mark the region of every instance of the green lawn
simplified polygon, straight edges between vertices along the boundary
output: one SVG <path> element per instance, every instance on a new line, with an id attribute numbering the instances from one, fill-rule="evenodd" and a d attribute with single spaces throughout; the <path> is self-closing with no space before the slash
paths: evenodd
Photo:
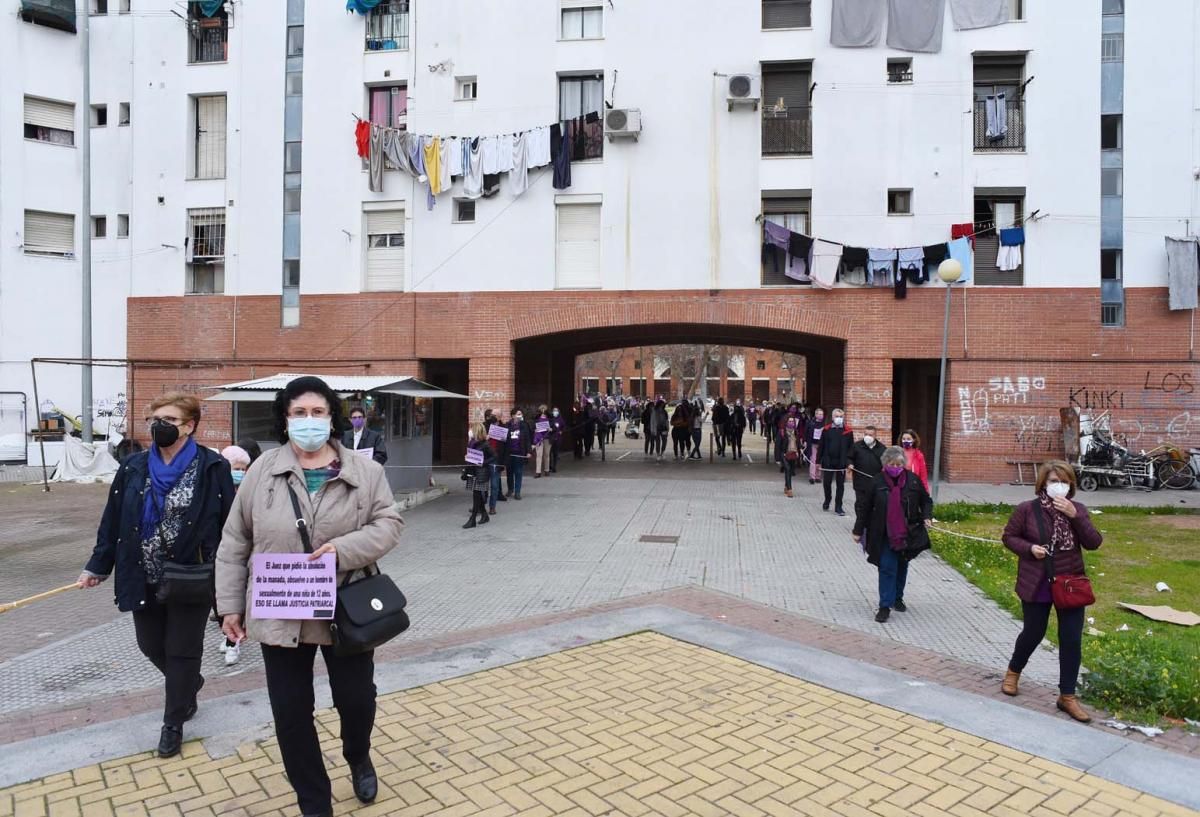
<path id="1" fill-rule="evenodd" d="M 1118 607 L 1117 602 L 1169 606 L 1185 611 L 1200 612 L 1200 513 L 1168 507 L 1150 509 L 1102 506 L 1092 510 L 1095 524 L 1105 537 L 1101 549 L 1084 555 L 1098 602 L 1088 610 L 1089 624 L 1104 635 L 1084 635 L 1083 660 L 1087 670 L 1081 691 L 1084 699 L 1121 717 L 1142 722 L 1170 721 L 1185 718 L 1200 720 L 1200 626 L 1190 628 L 1153 621 Z M 971 541 L 933 531 L 934 551 L 1019 619 L 1022 611 L 1014 591 L 1017 557 L 1001 545 Z M 1012 506 L 951 503 L 937 507 L 938 528 L 999 540 Z M 1157 592 L 1154 585 L 1163 580 L 1172 592 Z M 1047 638 L 1058 643 L 1054 619 Z"/>

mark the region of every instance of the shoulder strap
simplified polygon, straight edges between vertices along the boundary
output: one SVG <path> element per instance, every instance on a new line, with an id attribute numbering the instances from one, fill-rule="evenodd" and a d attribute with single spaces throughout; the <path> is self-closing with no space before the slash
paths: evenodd
<path id="1" fill-rule="evenodd" d="M 307 524 L 300 508 L 298 498 L 289 480 L 287 486 L 289 496 L 296 520 L 295 523 L 306 553 L 313 552 Z"/>
<path id="2" fill-rule="evenodd" d="M 1042 546 L 1047 548 L 1048 552 L 1044 560 L 1046 575 L 1052 583 L 1055 577 L 1054 566 L 1054 551 L 1052 546 L 1052 542 L 1048 540 L 1046 528 L 1045 515 L 1040 503 L 1035 502 L 1034 511 L 1039 533 L 1039 542 Z"/>

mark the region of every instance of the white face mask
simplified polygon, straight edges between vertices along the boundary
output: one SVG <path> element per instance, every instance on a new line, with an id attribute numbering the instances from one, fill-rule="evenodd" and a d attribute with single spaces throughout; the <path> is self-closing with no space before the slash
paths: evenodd
<path id="1" fill-rule="evenodd" d="M 875 441 L 874 437 L 866 434 L 863 438 L 863 442 L 868 446 L 873 445 Z"/>
<path id="2" fill-rule="evenodd" d="M 836 426 L 842 426 L 844 422 L 844 417 L 833 417 L 833 424 Z"/>
<path id="3" fill-rule="evenodd" d="M 1061 482 L 1055 483 L 1046 483 L 1046 491 L 1050 499 L 1065 498 L 1069 492 L 1070 488 L 1069 484 Z"/>
<path id="4" fill-rule="evenodd" d="M 467 434 L 467 438 L 468 442 L 472 441 L 474 439 L 473 430 L 468 430 Z"/>

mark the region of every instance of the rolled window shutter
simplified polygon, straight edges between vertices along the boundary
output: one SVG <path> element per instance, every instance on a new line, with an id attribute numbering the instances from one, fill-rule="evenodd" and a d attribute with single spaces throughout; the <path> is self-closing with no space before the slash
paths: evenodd
<path id="1" fill-rule="evenodd" d="M 601 269 L 600 242 L 601 208 L 599 204 L 560 204 L 557 208 L 558 229 L 556 255 L 556 288 L 597 288 L 601 286 Z"/>
<path id="2" fill-rule="evenodd" d="M 372 247 L 368 239 L 366 249 L 364 287 L 367 291 L 399 291 L 404 289 L 405 246 L 392 246 L 390 241 L 386 247 Z M 366 235 L 403 235 L 405 231 L 405 212 L 401 210 L 387 210 L 366 212 Z"/>
<path id="3" fill-rule="evenodd" d="M 24 96 L 24 123 L 32 125 L 74 132 L 75 128 L 74 104 L 54 101 L 34 97 Z"/>
<path id="4" fill-rule="evenodd" d="M 39 211 L 25 210 L 24 229 L 24 249 L 28 252 L 40 252 L 58 254 L 74 254 L 74 239 L 75 219 L 73 214 L 61 214 Z"/>

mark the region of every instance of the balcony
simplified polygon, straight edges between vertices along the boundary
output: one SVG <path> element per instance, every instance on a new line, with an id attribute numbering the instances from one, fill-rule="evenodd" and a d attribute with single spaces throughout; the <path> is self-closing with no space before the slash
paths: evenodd
<path id="1" fill-rule="evenodd" d="M 189 32 L 189 64 L 225 62 L 228 58 L 228 34 L 229 30 L 228 19 L 223 16 L 188 20 Z"/>
<path id="2" fill-rule="evenodd" d="M 766 108 L 763 113 L 762 130 L 762 156 L 812 155 L 812 125 L 811 106 L 780 109 Z"/>
<path id="3" fill-rule="evenodd" d="M 1004 106 L 1004 127 L 992 129 L 996 132 L 989 133 L 986 100 L 977 99 L 974 104 L 974 152 L 1023 152 L 1025 148 L 1024 106 L 1022 99 L 1007 99 Z"/>
<path id="4" fill-rule="evenodd" d="M 409 0 L 392 0 L 392 2 L 382 2 L 371 11 L 366 20 L 365 51 L 395 50 L 407 50 L 409 46 Z"/>
<path id="5" fill-rule="evenodd" d="M 75 0 L 21 0 L 19 13 L 22 20 L 71 33 L 77 33 Z"/>

